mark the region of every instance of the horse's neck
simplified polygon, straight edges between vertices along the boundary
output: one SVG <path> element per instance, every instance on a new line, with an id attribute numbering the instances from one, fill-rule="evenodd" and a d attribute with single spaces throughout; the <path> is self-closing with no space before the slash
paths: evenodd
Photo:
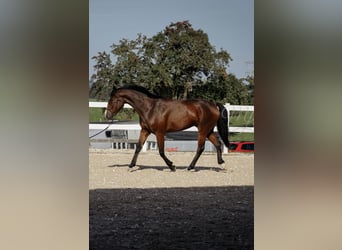
<path id="1" fill-rule="evenodd" d="M 142 116 L 151 109 L 153 101 L 154 100 L 150 98 L 145 95 L 136 93 L 127 95 L 124 96 L 126 101 L 126 102 L 134 108 L 140 116 Z"/>

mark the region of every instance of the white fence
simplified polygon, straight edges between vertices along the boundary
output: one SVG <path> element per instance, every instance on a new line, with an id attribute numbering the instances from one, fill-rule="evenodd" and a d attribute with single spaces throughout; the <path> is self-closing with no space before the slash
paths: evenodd
<path id="1" fill-rule="evenodd" d="M 224 105 L 228 112 L 228 120 L 230 116 L 230 111 L 254 111 L 254 106 L 242 105 L 234 105 L 226 104 Z M 139 130 L 141 129 L 139 124 L 111 124 L 108 129 L 111 130 Z M 229 127 L 229 132 L 251 133 L 254 133 L 254 127 Z M 89 107 L 96 108 L 106 108 L 107 106 L 107 102 L 89 102 Z M 93 124 L 89 124 L 89 129 L 94 130 L 99 130 L 104 129 L 109 125 L 107 124 L 99 124 L 91 123 Z M 197 127 L 191 127 L 185 130 L 186 131 L 197 131 Z M 126 104 L 125 103 L 124 108 L 132 108 L 130 105 Z"/>

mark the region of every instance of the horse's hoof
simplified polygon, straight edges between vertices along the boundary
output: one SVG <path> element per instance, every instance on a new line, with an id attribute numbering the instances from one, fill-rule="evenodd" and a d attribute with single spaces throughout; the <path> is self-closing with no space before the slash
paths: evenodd
<path id="1" fill-rule="evenodd" d="M 189 166 L 187 169 L 189 171 L 194 171 L 194 167 Z"/>
<path id="2" fill-rule="evenodd" d="M 224 163 L 220 164 L 220 167 L 223 169 L 225 169 L 226 164 L 223 162 Z"/>
<path id="3" fill-rule="evenodd" d="M 219 162 L 218 160 L 218 164 L 224 164 L 226 162 L 224 160 L 220 160 Z"/>
<path id="4" fill-rule="evenodd" d="M 172 166 L 169 166 L 170 170 L 173 172 L 177 171 L 176 170 L 176 168 L 173 164 Z"/>
<path id="5" fill-rule="evenodd" d="M 138 170 L 140 168 L 137 166 L 129 166 L 128 171 L 129 172 L 133 172 Z"/>

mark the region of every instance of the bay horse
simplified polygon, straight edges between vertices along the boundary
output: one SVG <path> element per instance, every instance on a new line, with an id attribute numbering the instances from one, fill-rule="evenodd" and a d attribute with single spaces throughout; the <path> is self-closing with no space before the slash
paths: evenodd
<path id="1" fill-rule="evenodd" d="M 141 128 L 139 139 L 135 152 L 129 167 L 131 168 L 135 166 L 139 154 L 148 136 L 152 133 L 156 135 L 157 143 L 159 149 L 159 153 L 172 172 L 177 169 L 170 160 L 165 156 L 164 149 L 164 137 L 167 132 L 171 132 L 180 131 L 188 128 L 194 126 L 198 127 L 198 145 L 196 154 L 187 169 L 189 170 L 194 169 L 196 163 L 203 151 L 206 138 L 210 140 L 216 148 L 218 165 L 224 163 L 222 156 L 221 142 L 213 131 L 216 124 L 220 136 L 225 145 L 229 147 L 228 134 L 228 115 L 227 111 L 223 105 L 218 103 L 201 100 L 174 100 L 162 98 L 151 93 L 143 87 L 136 85 L 131 85 L 116 89 L 114 86 L 104 114 L 106 119 L 111 120 L 123 107 L 125 103 L 131 105 L 139 115 L 139 120 Z"/>

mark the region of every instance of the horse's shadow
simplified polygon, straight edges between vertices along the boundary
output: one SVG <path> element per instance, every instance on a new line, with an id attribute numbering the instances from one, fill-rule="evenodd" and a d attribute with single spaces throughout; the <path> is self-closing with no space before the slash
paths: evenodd
<path id="1" fill-rule="evenodd" d="M 128 169 L 128 171 L 133 172 L 138 171 L 142 171 L 150 169 L 161 171 L 170 170 L 169 167 L 165 166 L 158 166 L 142 165 L 138 165 L 132 168 L 129 168 L 129 164 L 113 164 L 106 167 L 114 168 L 118 167 L 120 168 L 124 167 Z M 176 171 L 178 170 L 182 171 L 191 172 L 208 171 L 223 172 L 224 174 L 228 170 L 223 167 L 210 167 L 200 166 L 196 166 L 195 169 L 189 171 L 187 170 L 188 166 L 176 166 Z"/>

